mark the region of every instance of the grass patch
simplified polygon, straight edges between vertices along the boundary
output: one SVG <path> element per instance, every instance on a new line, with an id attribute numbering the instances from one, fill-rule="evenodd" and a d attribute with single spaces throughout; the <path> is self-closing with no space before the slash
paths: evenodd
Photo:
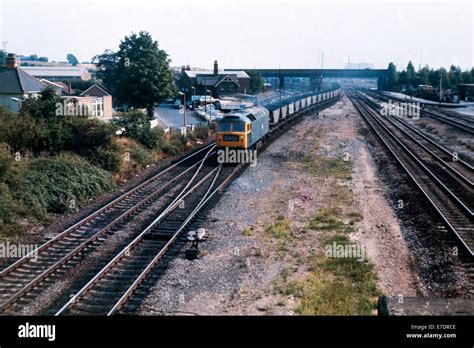
<path id="1" fill-rule="evenodd" d="M 344 161 L 342 157 L 340 158 L 333 158 L 325 157 L 318 155 L 314 150 L 308 155 L 306 156 L 303 162 L 303 169 L 313 175 L 323 177 L 332 177 L 336 179 L 349 180 L 351 179 L 352 165 L 352 161 L 348 160 Z"/>
<path id="2" fill-rule="evenodd" d="M 349 219 L 349 223 L 350 225 L 354 225 L 356 222 L 360 222 L 362 219 L 362 215 L 360 213 L 356 212 L 349 212 L 347 215 L 347 216 Z"/>
<path id="3" fill-rule="evenodd" d="M 377 296 L 380 294 L 376 286 L 376 278 L 369 263 L 350 258 L 329 258 L 318 254 L 311 257 L 310 268 L 310 275 L 305 279 L 291 282 L 283 286 L 281 281 L 278 285 L 278 290 L 286 295 L 291 295 L 300 301 L 296 310 L 299 314 L 308 315 L 371 315 L 376 306 Z"/>
<path id="4" fill-rule="evenodd" d="M 265 232 L 270 236 L 277 239 L 286 239 L 288 238 L 291 231 L 290 221 L 282 216 L 279 216 L 275 222 L 266 228 Z"/>
<path id="5" fill-rule="evenodd" d="M 319 212 L 312 218 L 308 224 L 308 228 L 312 230 L 319 231 L 332 231 L 336 232 L 349 233 L 353 232 L 352 226 L 345 223 L 339 218 L 340 210 L 336 208 L 330 208 L 328 209 L 324 209 Z"/>
<path id="6" fill-rule="evenodd" d="M 251 226 L 250 227 L 246 227 L 242 232 L 242 235 L 247 236 L 252 236 L 253 234 L 253 230 Z"/>

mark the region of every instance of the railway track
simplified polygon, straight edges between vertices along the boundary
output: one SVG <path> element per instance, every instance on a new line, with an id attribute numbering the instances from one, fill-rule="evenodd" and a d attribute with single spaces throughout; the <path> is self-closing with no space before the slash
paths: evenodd
<path id="1" fill-rule="evenodd" d="M 465 132 L 470 134 L 474 134 L 474 124 L 471 119 L 446 111 L 443 111 L 438 108 L 431 106 L 425 105 L 421 110 L 421 115 L 427 117 L 435 119 L 445 124 L 452 126 Z M 373 97 L 383 101 L 387 102 L 392 99 L 398 102 L 411 102 L 410 98 L 406 100 L 400 98 L 392 97 L 388 97 L 380 93 L 376 93 L 371 91 L 366 92 Z"/>
<path id="2" fill-rule="evenodd" d="M 418 188 L 437 211 L 445 223 L 446 227 L 457 239 L 470 255 L 474 257 L 474 222 L 472 208 L 474 203 L 472 185 L 460 178 L 460 173 L 455 174 L 453 168 L 439 156 L 435 154 L 427 147 L 426 142 L 415 133 L 410 134 L 409 128 L 403 129 L 397 122 L 379 114 L 367 98 L 358 94 L 351 93 L 349 96 L 358 111 L 414 182 Z M 463 189 L 467 190 L 462 194 Z"/>
<path id="3" fill-rule="evenodd" d="M 213 143 L 186 157 L 112 201 L 43 244 L 27 256 L 13 263 L 0 272 L 0 311 L 4 313 L 17 313 L 40 297 L 49 296 L 47 289 L 52 288 L 68 272 L 88 267 L 93 255 L 99 248 L 107 247 L 111 250 L 103 251 L 88 272 L 84 273 L 51 301 L 47 303 L 45 314 L 95 314 L 110 315 L 119 311 L 137 291 L 141 291 L 142 284 L 152 270 L 163 266 L 172 256 L 169 249 L 179 250 L 184 243 L 183 232 L 198 221 L 198 215 L 210 201 L 215 201 L 218 192 L 224 188 L 243 166 L 221 166 L 216 163 L 216 156 Z M 302 110 L 287 119 L 269 133 L 269 138 L 265 146 L 291 125 L 307 114 L 331 106 L 339 99 L 334 98 Z M 131 229 L 124 228 L 135 221 L 140 214 L 153 216 L 146 221 L 146 226 L 135 226 Z M 126 236 L 111 248 L 106 244 L 119 234 Z M 34 262 L 33 255 L 38 259 Z"/>
<path id="4" fill-rule="evenodd" d="M 429 117 L 436 119 L 446 124 L 453 126 L 466 132 L 470 134 L 474 134 L 474 123 L 471 121 L 459 116 L 454 116 L 453 114 L 434 109 L 433 107 L 426 108 L 425 106 L 423 113 Z"/>
<path id="5" fill-rule="evenodd" d="M 440 164 L 448 169 L 451 173 L 455 175 L 467 185 L 465 188 L 471 191 L 474 185 L 474 167 L 462 158 L 459 158 L 460 155 L 439 144 L 406 121 L 401 117 L 386 117 L 387 121 L 393 124 L 405 137 L 413 140 L 427 152 L 437 160 Z M 365 99 L 365 102 L 372 108 L 380 112 L 381 105 L 369 99 Z"/>
<path id="6" fill-rule="evenodd" d="M 120 196 L 43 244 L 29 254 L 13 263 L 0 272 L 0 311 L 3 312 L 13 305 L 18 303 L 35 288 L 42 285 L 46 279 L 66 267 L 70 268 L 72 263 L 92 246 L 96 246 L 106 240 L 107 236 L 120 230 L 125 224 L 138 215 L 163 196 L 165 192 L 175 185 L 182 184 L 194 176 L 194 171 L 214 149 L 215 144 L 210 144 L 165 169 L 139 185 Z"/>
<path id="7" fill-rule="evenodd" d="M 233 172 L 235 167 L 223 167 L 215 163 L 202 168 L 204 177 L 195 184 L 189 187 L 176 199 L 150 224 L 129 244 L 124 248 L 59 310 L 55 315 L 75 315 L 88 314 L 111 315 L 117 312 L 140 285 L 147 275 L 160 260 L 177 239 L 181 232 L 187 227 L 206 204 L 219 190 Z M 179 207 L 185 201 L 184 208 Z"/>

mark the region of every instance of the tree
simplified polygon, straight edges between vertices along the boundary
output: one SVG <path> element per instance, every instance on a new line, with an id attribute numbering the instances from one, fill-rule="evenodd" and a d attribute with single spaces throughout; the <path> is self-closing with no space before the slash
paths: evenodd
<path id="1" fill-rule="evenodd" d="M 264 89 L 264 83 L 260 73 L 255 71 L 248 71 L 247 74 L 249 75 L 250 79 L 250 90 L 252 94 L 256 94 L 263 91 Z"/>
<path id="2" fill-rule="evenodd" d="M 460 67 L 456 67 L 453 65 L 452 65 L 448 74 L 449 82 L 449 86 L 452 90 L 453 89 L 457 88 L 457 84 L 462 83 L 462 71 Z"/>
<path id="3" fill-rule="evenodd" d="M 390 62 L 388 66 L 387 73 L 387 86 L 388 90 L 393 90 L 394 86 L 398 83 L 398 75 L 396 67 L 393 62 Z"/>
<path id="4" fill-rule="evenodd" d="M 153 116 L 153 109 L 154 105 L 175 96 L 177 92 L 174 76 L 169 67 L 170 60 L 167 53 L 163 50 L 159 48 L 158 42 L 153 40 L 151 36 L 148 32 L 142 31 L 139 34 L 133 33 L 129 36 L 126 36 L 119 46 L 119 51 L 115 53 L 109 51 L 97 57 L 100 72 L 99 76 L 104 77 L 104 84 L 110 89 L 118 100 L 133 107 L 140 108 L 146 108 L 149 116 Z"/>
<path id="5" fill-rule="evenodd" d="M 431 69 L 430 70 L 428 76 L 428 80 L 430 85 L 434 87 L 435 87 L 439 84 L 438 79 L 439 73 L 437 70 Z"/>
<path id="6" fill-rule="evenodd" d="M 97 70 L 96 74 L 97 78 L 101 79 L 103 85 L 113 92 L 115 91 L 115 83 L 117 79 L 116 74 L 117 73 L 118 59 L 117 53 L 115 53 L 111 50 L 105 50 L 103 54 L 97 55 L 92 58 L 92 62 L 96 64 Z"/>
<path id="7" fill-rule="evenodd" d="M 410 60 L 407 66 L 406 72 L 407 84 L 411 84 L 415 83 L 415 79 L 416 75 L 415 69 L 411 61 Z"/>
<path id="8" fill-rule="evenodd" d="M 425 85 L 429 83 L 429 76 L 430 70 L 428 66 L 424 66 L 418 73 L 418 84 L 422 84 Z"/>
<path id="9" fill-rule="evenodd" d="M 400 85 L 404 85 L 408 84 L 408 77 L 407 72 L 405 69 L 398 74 L 399 78 L 398 79 L 398 84 Z"/>
<path id="10" fill-rule="evenodd" d="M 52 87 L 46 86 L 37 98 L 28 98 L 23 101 L 20 113 L 29 115 L 36 118 L 52 118 L 56 117 L 57 104 L 62 104 L 62 100 L 60 96 L 56 93 Z"/>
<path id="11" fill-rule="evenodd" d="M 68 55 L 67 53 L 67 61 L 74 66 L 75 66 L 80 63 L 79 62 L 78 60 L 73 54 L 69 53 Z"/>
<path id="12" fill-rule="evenodd" d="M 438 71 L 438 79 L 440 75 L 442 78 L 442 88 L 445 89 L 449 88 L 449 80 L 448 73 L 445 68 L 443 68 L 441 67 Z M 437 85 L 435 84 L 434 86 L 439 86 L 439 79 L 437 82 Z"/>
<path id="13" fill-rule="evenodd" d="M 6 53 L 5 51 L 1 50 L 0 51 L 0 66 L 4 66 L 5 65 Z"/>
<path id="14" fill-rule="evenodd" d="M 462 72 L 462 82 L 465 83 L 472 83 L 472 77 L 470 72 L 466 70 L 467 71 Z"/>
<path id="15" fill-rule="evenodd" d="M 119 116 L 113 118 L 111 122 L 113 126 L 123 131 L 122 134 L 139 142 L 143 145 L 151 149 L 156 149 L 161 145 L 163 133 L 160 129 L 156 128 L 152 129 L 147 115 L 139 111 L 133 111 L 131 112 L 124 113 Z"/>

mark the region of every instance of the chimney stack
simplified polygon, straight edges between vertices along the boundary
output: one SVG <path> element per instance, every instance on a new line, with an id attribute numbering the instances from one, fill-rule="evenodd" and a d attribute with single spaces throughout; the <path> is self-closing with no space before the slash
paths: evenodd
<path id="1" fill-rule="evenodd" d="M 214 71 L 214 76 L 216 76 L 217 78 L 218 74 L 218 62 L 216 59 L 214 62 L 214 69 L 213 73 Z"/>
<path id="2" fill-rule="evenodd" d="M 6 67 L 9 69 L 16 69 L 18 65 L 17 66 L 17 61 L 16 54 L 14 53 L 8 53 L 7 57 L 6 58 Z"/>
<path id="3" fill-rule="evenodd" d="M 181 72 L 184 76 L 184 74 L 186 70 L 185 66 L 183 64 L 181 68 Z"/>

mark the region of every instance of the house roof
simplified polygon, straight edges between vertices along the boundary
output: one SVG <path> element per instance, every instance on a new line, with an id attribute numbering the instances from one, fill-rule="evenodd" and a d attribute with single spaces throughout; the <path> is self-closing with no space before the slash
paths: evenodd
<path id="1" fill-rule="evenodd" d="M 85 74 L 87 69 L 83 67 L 72 67 L 74 66 L 66 67 L 50 67 L 26 66 L 21 68 L 32 75 L 40 77 L 48 77 L 52 76 L 57 77 L 81 77 Z"/>
<path id="2" fill-rule="evenodd" d="M 216 87 L 223 82 L 232 82 L 238 85 L 238 79 L 236 75 L 230 74 L 221 74 L 223 75 L 218 75 L 217 77 L 213 75 L 198 75 L 196 79 L 197 83 L 202 85 L 205 86 L 212 86 Z"/>
<path id="3" fill-rule="evenodd" d="M 19 68 L 11 69 L 4 68 L 0 68 L 0 94 L 8 94 L 29 93 L 33 93 L 42 91 L 46 87 L 40 81 L 26 72 Z"/>
<path id="4" fill-rule="evenodd" d="M 222 83 L 225 82 L 232 82 L 239 86 L 239 85 L 236 79 L 234 79 L 232 75 L 227 75 L 225 76 L 215 84 L 215 88 L 216 87 Z"/>
<path id="5" fill-rule="evenodd" d="M 199 76 L 199 75 L 204 76 L 213 76 L 213 71 L 211 70 L 185 70 L 185 74 L 189 77 L 191 78 L 195 78 Z M 218 70 L 218 75 L 226 76 L 227 75 L 236 75 L 236 77 L 240 79 L 243 78 L 249 78 L 249 75 L 244 71 L 233 71 L 231 72 L 223 70 Z"/>
<path id="6" fill-rule="evenodd" d="M 65 87 L 61 84 L 50 81 L 46 79 L 40 79 L 40 83 L 41 82 L 46 85 L 49 85 L 56 88 L 62 89 Z"/>
<path id="7" fill-rule="evenodd" d="M 108 96 L 112 95 L 102 86 L 97 84 L 94 84 L 82 93 L 81 92 L 81 96 L 94 96 L 99 97 Z"/>

